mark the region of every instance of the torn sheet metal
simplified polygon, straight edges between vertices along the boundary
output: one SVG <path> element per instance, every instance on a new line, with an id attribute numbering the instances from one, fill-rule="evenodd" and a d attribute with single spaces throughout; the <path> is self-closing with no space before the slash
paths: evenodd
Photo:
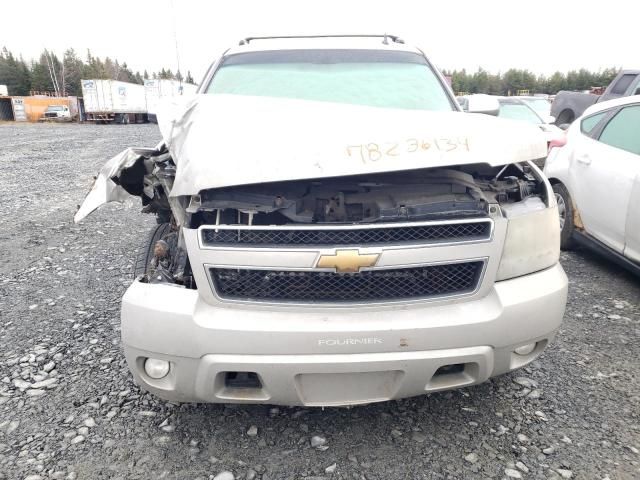
<path id="1" fill-rule="evenodd" d="M 102 167 L 90 191 L 74 216 L 74 223 L 80 221 L 100 206 L 109 202 L 116 201 L 122 202 L 131 195 L 123 188 L 111 179 L 117 178 L 124 169 L 132 167 L 138 161 L 140 161 L 143 155 L 149 155 L 156 152 L 156 149 L 142 148 L 128 148 L 111 159 Z"/>
<path id="2" fill-rule="evenodd" d="M 392 109 L 300 100 L 230 95 L 199 95 L 182 105 L 174 105 L 159 112 L 159 125 L 177 167 L 176 178 L 170 196 L 193 195 L 205 189 L 257 183 L 386 172 L 477 163 L 486 163 L 496 166 L 546 157 L 546 143 L 540 130 L 534 125 L 478 114 Z"/>

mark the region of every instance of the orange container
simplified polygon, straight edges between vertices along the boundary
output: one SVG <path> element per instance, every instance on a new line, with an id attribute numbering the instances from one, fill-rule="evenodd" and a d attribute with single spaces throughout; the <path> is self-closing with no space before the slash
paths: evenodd
<path id="1" fill-rule="evenodd" d="M 63 105 L 68 106 L 70 105 L 70 101 L 68 97 L 58 97 L 36 96 L 21 97 L 24 101 L 25 112 L 29 122 L 38 122 L 43 115 L 48 106 L 53 105 Z"/>

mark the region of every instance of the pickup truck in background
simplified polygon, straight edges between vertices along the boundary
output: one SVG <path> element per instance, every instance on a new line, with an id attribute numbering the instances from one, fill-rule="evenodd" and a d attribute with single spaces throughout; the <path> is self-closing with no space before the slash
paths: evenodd
<path id="1" fill-rule="evenodd" d="M 596 103 L 617 98 L 640 94 L 640 70 L 622 70 L 609 85 L 602 95 L 568 91 L 561 91 L 556 95 L 551 108 L 551 115 L 556 118 L 556 125 L 560 126 L 569 124 L 582 115 L 587 108 Z"/>
<path id="2" fill-rule="evenodd" d="M 66 105 L 49 105 L 44 112 L 43 115 L 40 119 L 40 121 L 72 121 L 72 116 L 69 107 Z"/>

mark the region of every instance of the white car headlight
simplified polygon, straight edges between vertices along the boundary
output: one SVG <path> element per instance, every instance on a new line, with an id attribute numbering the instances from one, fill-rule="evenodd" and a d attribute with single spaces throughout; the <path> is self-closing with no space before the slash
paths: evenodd
<path id="1" fill-rule="evenodd" d="M 549 208 L 539 199 L 534 197 L 526 200 L 519 205 L 514 205 L 512 211 L 507 213 L 508 219 L 507 232 L 501 260 L 497 274 L 496 280 L 500 281 L 536 272 L 555 265 L 559 261 L 560 249 L 560 230 L 557 206 L 554 201 Z"/>

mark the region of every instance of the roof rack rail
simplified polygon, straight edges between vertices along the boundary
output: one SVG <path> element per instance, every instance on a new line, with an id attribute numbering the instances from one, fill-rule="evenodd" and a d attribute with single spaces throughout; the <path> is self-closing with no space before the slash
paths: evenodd
<path id="1" fill-rule="evenodd" d="M 289 39 L 300 39 L 323 38 L 383 38 L 383 44 L 388 44 L 388 39 L 395 43 L 404 44 L 404 40 L 395 35 L 383 34 L 374 34 L 370 35 L 364 34 L 348 34 L 344 35 L 299 35 L 277 36 L 265 36 L 247 37 L 239 41 L 239 45 L 246 45 L 255 40 Z"/>

